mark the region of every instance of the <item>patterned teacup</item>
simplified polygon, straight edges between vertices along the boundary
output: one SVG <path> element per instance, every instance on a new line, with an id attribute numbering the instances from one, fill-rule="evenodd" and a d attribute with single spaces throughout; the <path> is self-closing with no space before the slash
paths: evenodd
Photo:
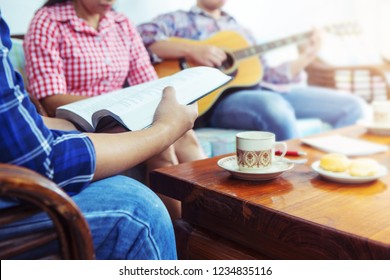
<path id="1" fill-rule="evenodd" d="M 287 151 L 287 147 L 286 143 L 282 142 L 276 142 L 274 133 L 262 131 L 249 131 L 245 132 L 241 132 L 236 135 L 236 146 L 237 162 L 239 170 L 244 171 L 256 171 L 265 169 L 271 167 L 274 162 L 278 161 L 285 156 Z M 282 152 L 280 156 L 275 156 L 275 149 L 277 146 Z"/>

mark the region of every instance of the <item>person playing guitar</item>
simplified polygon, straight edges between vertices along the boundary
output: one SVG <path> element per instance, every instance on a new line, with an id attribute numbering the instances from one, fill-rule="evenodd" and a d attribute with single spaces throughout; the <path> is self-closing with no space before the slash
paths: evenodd
<path id="1" fill-rule="evenodd" d="M 282 64 L 277 67 L 270 68 L 263 57 L 259 59 L 259 54 L 278 45 L 280 40 L 268 45 L 260 51 L 256 47 L 237 50 L 246 46 L 254 46 L 256 41 L 249 31 L 242 26 L 229 14 L 221 9 L 227 0 L 197 0 L 196 4 L 190 11 L 178 11 L 160 15 L 151 21 L 137 26 L 145 45 L 151 54 L 157 73 L 161 76 L 168 75 L 172 64 L 179 65 L 177 71 L 189 65 L 203 65 L 217 67 L 234 76 L 233 82 L 226 87 L 223 92 L 205 105 L 208 125 L 214 127 L 247 130 L 262 130 L 275 132 L 278 140 L 282 140 L 299 137 L 296 118 L 318 118 L 335 128 L 353 124 L 367 113 L 365 102 L 359 97 L 329 89 L 304 85 L 300 86 L 304 80 L 304 68 L 314 61 L 321 44 L 319 29 L 310 32 L 305 45 L 297 59 Z M 241 41 L 236 38 L 236 34 L 241 35 Z M 251 58 L 248 54 L 254 53 Z M 200 116 L 205 112 L 200 111 Z"/>

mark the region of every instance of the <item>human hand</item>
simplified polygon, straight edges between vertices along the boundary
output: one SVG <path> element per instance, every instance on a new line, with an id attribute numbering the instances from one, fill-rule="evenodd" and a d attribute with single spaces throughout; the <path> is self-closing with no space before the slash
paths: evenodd
<path id="1" fill-rule="evenodd" d="M 177 133 L 177 136 L 181 136 L 193 127 L 195 121 L 198 116 L 198 110 L 197 103 L 189 105 L 185 105 L 179 104 L 176 98 L 176 90 L 172 87 L 166 87 L 163 91 L 162 98 L 156 110 L 154 117 L 153 125 L 161 125 L 166 126 L 173 130 L 173 133 Z"/>
<path id="2" fill-rule="evenodd" d="M 314 28 L 313 31 L 313 32 L 310 38 L 310 44 L 311 52 L 315 54 L 317 54 L 321 47 L 322 43 L 322 30 L 318 28 Z"/>
<path id="3" fill-rule="evenodd" d="M 311 62 L 312 61 L 314 60 L 318 53 L 321 47 L 322 41 L 322 30 L 318 28 L 313 28 L 313 30 L 308 42 L 300 47 L 301 55 Z"/>
<path id="4" fill-rule="evenodd" d="M 299 50 L 300 54 L 298 58 L 290 62 L 290 72 L 292 77 L 296 77 L 304 69 L 315 60 L 316 57 L 321 46 L 321 42 L 322 32 L 320 29 L 314 28 L 312 33 L 307 43 L 299 45 Z"/>
<path id="5" fill-rule="evenodd" d="M 222 49 L 215 46 L 207 45 L 191 45 L 191 49 L 189 52 L 189 56 L 188 54 L 187 59 L 193 61 L 197 64 L 199 65 L 213 67 L 217 67 L 221 66 L 223 62 L 227 59 L 227 55 L 226 54 Z"/>

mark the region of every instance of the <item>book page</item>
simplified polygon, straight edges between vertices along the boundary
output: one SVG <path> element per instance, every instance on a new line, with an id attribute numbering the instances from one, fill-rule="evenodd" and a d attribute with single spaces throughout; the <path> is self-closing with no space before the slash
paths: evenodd
<path id="1" fill-rule="evenodd" d="M 231 79 L 218 70 L 213 68 L 203 67 L 197 67 L 184 70 L 172 76 L 157 80 L 151 85 L 143 84 L 142 87 L 133 87 L 134 94 L 120 95 L 115 95 L 116 101 L 105 108 L 121 118 L 124 124 L 131 130 L 139 130 L 148 126 L 152 123 L 153 119 L 154 113 L 161 99 L 163 89 L 168 86 L 174 87 L 176 92 L 176 98 L 180 104 L 189 104 L 199 99 L 219 86 L 224 84 Z M 131 111 L 127 109 L 131 107 Z"/>
<path id="2" fill-rule="evenodd" d="M 92 117 L 94 113 L 98 111 L 112 106 L 123 98 L 123 94 L 127 88 L 112 92 L 109 94 L 105 94 L 82 100 L 62 106 L 58 108 L 56 113 L 56 117 L 62 118 L 69 119 L 72 112 L 78 115 L 79 117 L 72 116 L 70 120 L 78 122 L 80 117 L 89 123 L 91 127 L 96 127 L 93 123 Z M 138 85 L 137 87 L 139 91 L 142 91 L 143 87 L 147 87 L 151 85 L 146 84 Z"/>
<path id="3" fill-rule="evenodd" d="M 155 111 L 161 99 L 163 89 L 168 86 L 174 87 L 176 91 L 176 95 L 177 99 L 180 104 L 189 104 L 197 100 L 221 86 L 227 83 L 231 78 L 215 68 L 199 66 L 183 70 L 171 76 L 146 83 L 129 87 L 116 91 L 62 106 L 57 109 L 57 114 L 66 119 L 71 111 L 92 123 L 94 128 L 102 116 L 107 116 L 108 113 L 123 124 L 130 130 L 137 130 L 142 129 L 148 126 L 152 123 Z"/>
<path id="4" fill-rule="evenodd" d="M 313 138 L 309 138 L 301 139 L 303 143 L 311 146 L 320 150 L 327 152 L 341 153 L 347 156 L 364 156 L 387 151 L 388 149 L 387 145 L 378 144 L 364 140 L 347 137 L 339 135 L 332 135 L 330 136 L 326 136 Z"/>

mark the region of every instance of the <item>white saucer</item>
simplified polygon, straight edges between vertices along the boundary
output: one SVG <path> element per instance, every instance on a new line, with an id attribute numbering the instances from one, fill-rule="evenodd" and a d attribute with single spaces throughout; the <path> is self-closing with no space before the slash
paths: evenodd
<path id="1" fill-rule="evenodd" d="M 367 120 L 361 120 L 357 122 L 358 124 L 363 126 L 367 128 L 370 133 L 381 135 L 390 135 L 390 125 L 386 124 L 377 124 L 371 121 Z"/>
<path id="2" fill-rule="evenodd" d="M 237 178 L 245 180 L 256 181 L 261 181 L 270 180 L 275 178 L 294 167 L 294 163 L 282 162 L 277 162 L 270 167 L 263 170 L 257 171 L 240 171 L 238 167 L 237 162 L 236 156 L 229 156 L 219 160 L 217 163 L 219 167 L 220 167 L 231 173 L 231 175 Z"/>
<path id="3" fill-rule="evenodd" d="M 311 164 L 312 169 L 318 173 L 323 177 L 329 180 L 337 182 L 353 184 L 352 183 L 358 184 L 356 183 L 365 183 L 373 181 L 378 179 L 381 177 L 385 176 L 387 173 L 387 169 L 384 165 L 379 165 L 379 169 L 377 174 L 373 176 L 367 176 L 363 177 L 353 176 L 350 175 L 346 172 L 333 172 L 325 170 L 320 167 L 320 161 L 317 161 Z"/>

